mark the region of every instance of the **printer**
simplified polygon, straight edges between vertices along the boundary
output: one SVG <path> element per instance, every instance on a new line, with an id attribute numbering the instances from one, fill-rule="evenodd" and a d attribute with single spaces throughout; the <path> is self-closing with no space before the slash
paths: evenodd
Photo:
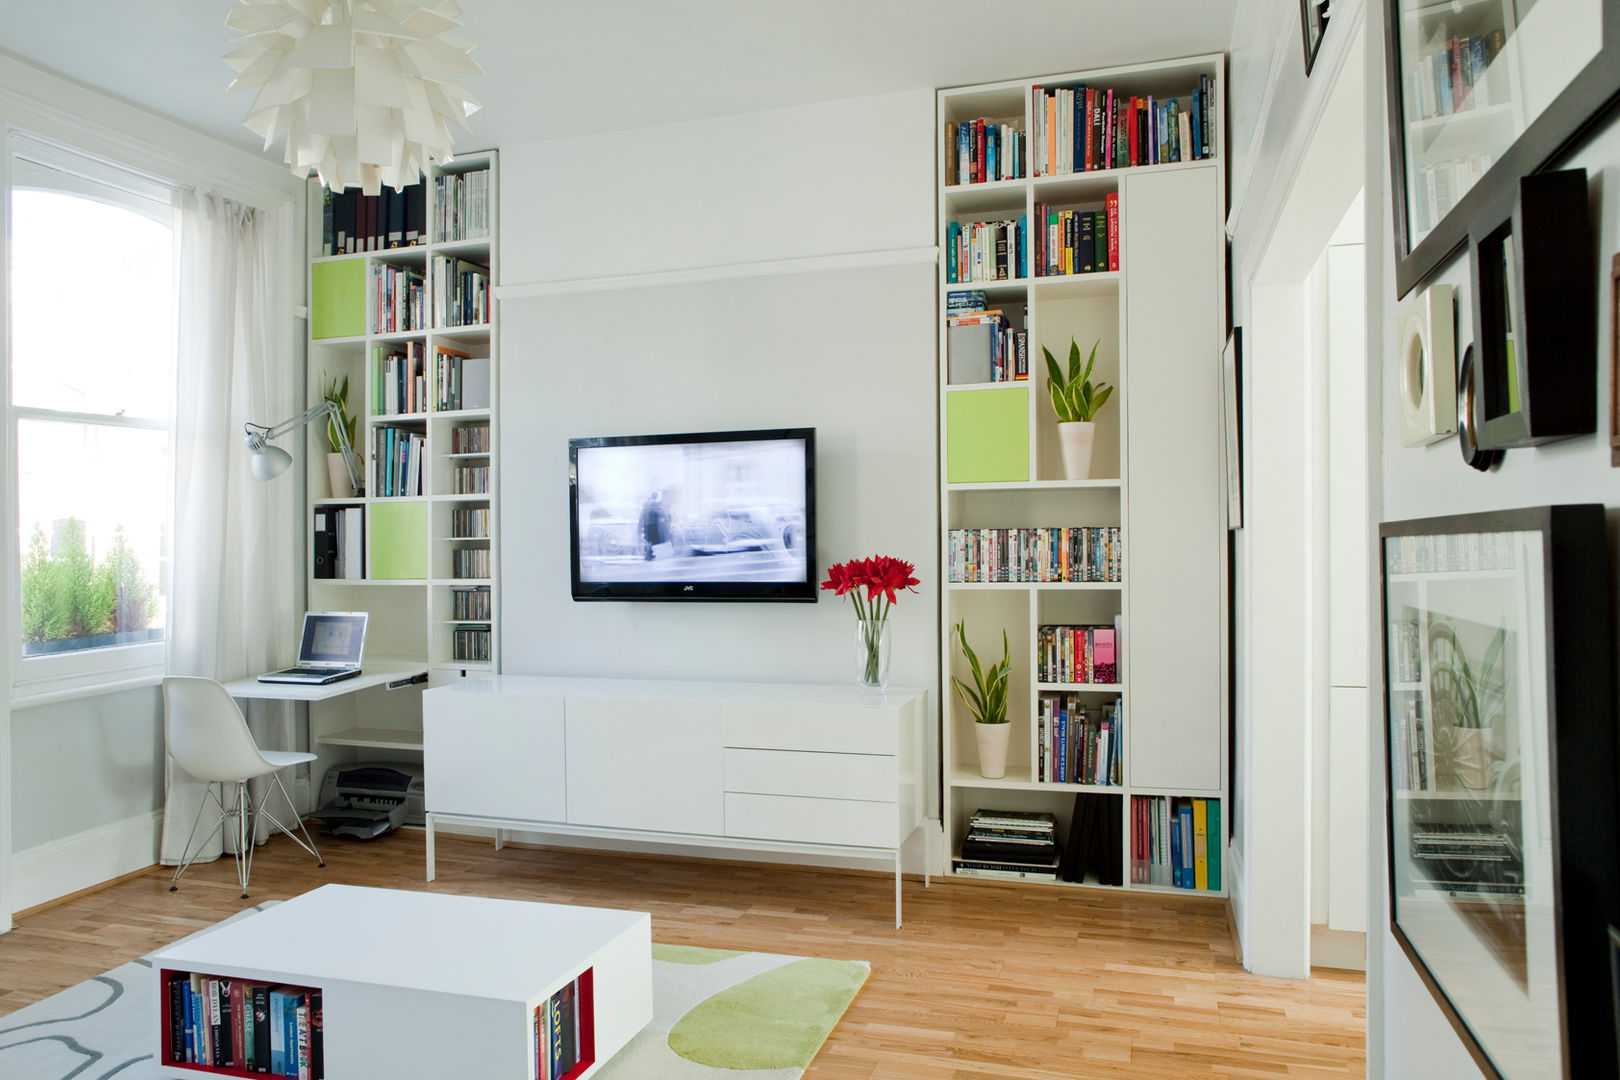
<path id="1" fill-rule="evenodd" d="M 395 762 L 364 762 L 333 767 L 327 772 L 322 785 L 320 807 L 312 816 L 320 820 L 326 832 L 336 835 L 370 839 L 396 829 L 402 824 L 425 825 L 424 771 L 420 765 Z"/>

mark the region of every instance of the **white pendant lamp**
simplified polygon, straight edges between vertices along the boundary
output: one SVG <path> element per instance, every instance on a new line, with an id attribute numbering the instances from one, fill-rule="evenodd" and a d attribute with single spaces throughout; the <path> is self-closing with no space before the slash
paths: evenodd
<path id="1" fill-rule="evenodd" d="M 469 55 L 475 45 L 454 35 L 463 13 L 455 0 L 421 3 L 390 0 L 239 0 L 226 21 L 240 46 L 224 58 L 239 73 L 229 89 L 258 88 L 244 125 L 264 138 L 266 149 L 285 137 L 285 161 L 299 177 L 315 169 L 323 184 L 334 191 L 356 186 L 373 195 L 385 184 L 396 189 L 416 182 L 429 160 L 446 163 L 451 155 L 450 122 L 470 131 L 465 119 L 480 106 L 459 83 L 461 76 L 483 70 Z"/>

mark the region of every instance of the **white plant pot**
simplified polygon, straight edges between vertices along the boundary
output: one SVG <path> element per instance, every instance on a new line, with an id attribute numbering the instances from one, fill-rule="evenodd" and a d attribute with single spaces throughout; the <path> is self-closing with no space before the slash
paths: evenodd
<path id="1" fill-rule="evenodd" d="M 1090 478 L 1091 461 L 1095 434 L 1095 424 L 1091 422 L 1078 422 L 1061 422 L 1057 424 L 1061 447 L 1065 479 L 1072 480 L 1086 480 Z"/>
<path id="2" fill-rule="evenodd" d="M 981 776 L 988 779 L 998 779 L 1004 777 L 1011 724 L 1007 723 L 995 724 L 976 723 L 974 723 L 978 747 Z"/>
<path id="3" fill-rule="evenodd" d="M 353 498 L 357 495 L 342 453 L 328 453 L 327 460 L 332 497 L 342 499 Z"/>

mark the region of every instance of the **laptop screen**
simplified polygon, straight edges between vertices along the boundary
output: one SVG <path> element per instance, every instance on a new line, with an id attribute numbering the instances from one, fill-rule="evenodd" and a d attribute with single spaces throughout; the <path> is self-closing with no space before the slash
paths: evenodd
<path id="1" fill-rule="evenodd" d="M 298 662 L 302 665 L 358 666 L 362 659 L 368 613 L 306 613 Z"/>

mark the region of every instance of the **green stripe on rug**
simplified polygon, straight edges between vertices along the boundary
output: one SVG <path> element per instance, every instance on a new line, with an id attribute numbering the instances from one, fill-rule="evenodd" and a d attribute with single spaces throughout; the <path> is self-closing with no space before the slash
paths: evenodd
<path id="1" fill-rule="evenodd" d="M 867 978 L 870 967 L 861 963 L 823 959 L 801 959 L 758 975 L 715 994 L 687 1012 L 669 1032 L 668 1047 L 685 1059 L 715 1068 L 761 1070 L 808 1066 Z"/>

